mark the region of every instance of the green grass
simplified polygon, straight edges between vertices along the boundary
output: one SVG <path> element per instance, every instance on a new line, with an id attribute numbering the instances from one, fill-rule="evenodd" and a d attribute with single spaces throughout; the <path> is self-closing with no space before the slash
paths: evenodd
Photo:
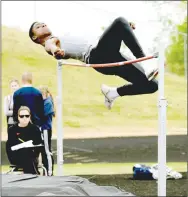
<path id="1" fill-rule="evenodd" d="M 63 169 L 63 174 L 66 175 L 92 175 L 94 174 L 99 175 L 103 175 L 122 174 L 132 174 L 132 168 L 135 163 L 95 163 L 83 164 L 79 163 L 77 164 L 64 164 Z M 187 163 L 185 162 L 180 162 L 176 163 L 174 162 L 170 162 L 166 164 L 173 169 L 179 172 L 186 172 L 187 170 Z M 2 168 L 2 172 L 5 172 L 9 170 L 9 166 L 7 165 L 3 165 Z M 54 165 L 54 174 L 57 175 L 57 165 Z M 155 163 L 143 163 L 150 166 L 154 164 Z"/>
<path id="2" fill-rule="evenodd" d="M 89 68 L 81 68 L 64 66 L 63 69 L 63 121 L 64 127 L 83 128 L 91 128 L 107 126 L 115 126 L 122 127 L 126 126 L 141 127 L 157 127 L 158 112 L 157 103 L 158 93 L 149 95 L 133 96 L 129 96 L 117 99 L 113 108 L 110 112 L 104 107 L 103 102 L 104 98 L 100 91 L 100 85 L 103 83 L 114 86 L 119 86 L 125 84 L 125 81 L 117 77 L 105 76 Z M 2 30 L 2 92 L 2 98 L 9 93 L 9 82 L 12 77 L 20 79 L 23 72 L 26 71 L 31 71 L 33 74 L 34 86 L 47 85 L 50 89 L 54 98 L 57 96 L 57 88 L 56 61 L 51 57 L 45 53 L 42 47 L 31 42 L 27 32 L 21 32 L 20 30 L 3 27 Z M 167 121 L 168 128 L 178 127 L 185 128 L 187 127 L 187 96 L 186 83 L 185 78 L 166 73 L 165 78 L 165 94 L 169 104 L 167 109 L 168 123 Z M 3 124 L 3 131 L 6 132 L 6 123 L 4 114 L 2 110 Z M 55 119 L 54 124 L 55 126 L 56 121 Z"/>
<path id="3" fill-rule="evenodd" d="M 133 180 L 132 169 L 133 163 L 120 163 L 116 164 L 116 163 L 105 164 L 105 163 L 101 164 L 97 163 L 98 164 L 64 164 L 64 175 L 76 175 L 87 179 L 91 182 L 96 184 L 99 186 L 112 186 L 117 188 L 131 193 L 137 196 L 157 196 L 157 181 L 153 180 Z M 187 196 L 187 178 L 186 180 L 187 175 L 186 170 L 187 172 L 187 164 L 183 162 L 178 163 L 167 163 L 169 167 L 171 167 L 175 170 L 182 173 L 183 178 L 178 180 L 167 180 L 166 190 L 167 192 L 167 196 Z M 9 170 L 8 166 L 2 166 L 2 170 L 5 172 Z M 55 166 L 55 175 L 56 173 L 57 166 Z M 152 165 L 152 163 L 148 163 L 146 164 Z"/>

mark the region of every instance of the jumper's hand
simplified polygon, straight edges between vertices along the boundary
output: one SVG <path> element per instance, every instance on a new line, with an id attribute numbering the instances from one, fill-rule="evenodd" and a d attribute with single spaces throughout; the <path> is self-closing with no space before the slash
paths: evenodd
<path id="1" fill-rule="evenodd" d="M 134 30 L 136 29 L 135 23 L 131 22 L 129 22 L 130 27 Z"/>
<path id="2" fill-rule="evenodd" d="M 54 57 L 57 59 L 63 59 L 63 58 L 65 54 L 63 50 L 59 49 L 58 50 L 54 52 Z"/>

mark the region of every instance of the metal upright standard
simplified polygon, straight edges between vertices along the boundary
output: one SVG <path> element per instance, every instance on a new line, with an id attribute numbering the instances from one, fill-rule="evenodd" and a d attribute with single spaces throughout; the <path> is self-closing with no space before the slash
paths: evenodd
<path id="1" fill-rule="evenodd" d="M 158 196 L 166 196 L 166 112 L 167 102 L 164 95 L 164 62 L 165 58 L 164 47 L 162 44 L 160 45 L 158 62 L 159 66 L 159 81 L 158 88 L 159 96 L 158 101 L 159 101 L 158 105 L 159 109 L 159 123 L 158 142 L 158 174 L 159 172 L 158 181 Z"/>
<path id="2" fill-rule="evenodd" d="M 63 118 L 62 109 L 63 111 L 62 103 L 63 99 L 62 92 L 62 85 L 63 87 L 62 80 L 62 62 L 59 60 L 57 63 L 57 81 L 58 89 L 57 106 L 57 175 L 59 176 L 63 175 L 63 121 L 62 116 Z"/>
<path id="3" fill-rule="evenodd" d="M 165 61 L 164 45 L 161 43 L 160 45 L 159 54 L 155 54 L 155 55 L 125 62 L 121 62 L 104 64 L 92 64 L 94 65 L 86 64 L 68 63 L 64 62 L 63 64 L 61 60 L 58 61 L 57 66 L 58 89 L 57 110 L 57 162 L 58 166 L 57 173 L 60 177 L 63 173 L 63 134 L 62 107 L 62 65 L 76 66 L 83 67 L 109 67 L 125 65 L 129 65 L 134 62 L 138 62 L 158 57 L 159 71 L 159 79 L 158 90 L 159 94 L 158 98 L 159 120 L 158 145 L 158 174 L 159 172 L 158 181 L 158 196 L 166 196 L 166 112 L 167 102 L 164 95 L 164 69 Z"/>

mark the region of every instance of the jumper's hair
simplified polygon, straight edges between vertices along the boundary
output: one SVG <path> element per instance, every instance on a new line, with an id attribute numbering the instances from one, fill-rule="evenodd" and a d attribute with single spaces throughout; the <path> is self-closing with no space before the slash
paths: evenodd
<path id="1" fill-rule="evenodd" d="M 32 41 L 38 44 L 37 40 L 38 39 L 34 40 L 32 38 L 34 35 L 33 30 L 33 26 L 38 22 L 34 22 L 34 24 L 33 22 L 29 30 L 29 36 Z"/>

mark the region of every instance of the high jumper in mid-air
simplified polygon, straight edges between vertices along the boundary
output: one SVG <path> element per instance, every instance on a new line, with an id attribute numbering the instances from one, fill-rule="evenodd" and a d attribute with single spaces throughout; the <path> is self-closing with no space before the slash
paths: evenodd
<path id="1" fill-rule="evenodd" d="M 133 31 L 135 28 L 135 24 L 127 21 L 124 17 L 117 17 L 109 26 L 103 33 L 94 46 L 93 43 L 89 43 L 86 36 L 65 36 L 57 37 L 53 35 L 51 31 L 45 23 L 39 22 L 34 22 L 31 26 L 29 30 L 29 36 L 32 41 L 43 46 L 47 53 L 57 59 L 70 59 L 68 58 L 79 60 L 87 64 L 100 64 L 120 62 L 130 60 L 130 58 L 124 55 L 120 51 L 122 41 L 130 50 L 135 57 L 136 58 L 141 58 L 146 56 L 140 44 Z M 105 75 L 113 75 L 118 76 L 130 82 L 129 84 L 118 87 L 110 87 L 104 84 L 101 86 L 101 90 L 104 95 L 105 101 L 105 106 L 109 109 L 111 109 L 114 101 L 116 98 L 129 95 L 133 95 L 150 94 L 156 92 L 158 89 L 158 83 L 155 78 L 158 73 L 158 66 L 154 58 L 153 60 L 135 63 L 125 66 L 124 65 L 111 67 L 101 67 L 93 68 L 97 71 Z"/>

